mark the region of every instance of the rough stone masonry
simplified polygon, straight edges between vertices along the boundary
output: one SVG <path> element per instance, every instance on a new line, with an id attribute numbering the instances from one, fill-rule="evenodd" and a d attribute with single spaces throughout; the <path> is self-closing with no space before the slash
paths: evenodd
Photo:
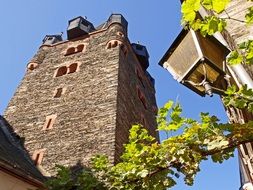
<path id="1" fill-rule="evenodd" d="M 109 156 L 111 162 L 117 162 L 123 149 L 123 144 L 127 142 L 129 130 L 132 124 L 139 123 L 143 124 L 153 136 L 157 137 L 155 118 L 157 110 L 154 87 L 148 73 L 141 66 L 127 36 L 127 30 L 119 23 L 110 23 L 88 34 L 75 39 L 62 41 L 49 45 L 42 45 L 31 61 L 24 77 L 3 115 L 15 131 L 24 141 L 24 146 L 44 174 L 49 176 L 55 174 L 55 165 L 58 164 L 73 167 L 78 167 L 88 164 L 91 157 L 96 154 L 105 154 Z M 70 48 L 75 49 L 80 45 L 84 46 L 83 51 L 67 53 Z"/>

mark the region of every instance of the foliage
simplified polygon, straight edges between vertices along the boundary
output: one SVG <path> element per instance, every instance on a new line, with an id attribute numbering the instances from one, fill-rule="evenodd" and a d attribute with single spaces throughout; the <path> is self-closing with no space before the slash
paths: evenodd
<path id="1" fill-rule="evenodd" d="M 121 158 L 121 162 L 115 165 L 110 164 L 106 156 L 95 156 L 92 160 L 92 169 L 88 171 L 86 170 L 79 174 L 78 177 L 72 178 L 68 169 L 61 167 L 55 179 L 50 180 L 47 184 L 48 190 L 70 190 L 74 189 L 79 190 L 93 189 L 102 190 L 106 189 L 115 190 L 162 190 L 176 185 L 176 180 L 179 176 L 183 176 L 186 184 L 192 185 L 196 174 L 200 171 L 199 167 L 201 162 L 210 158 L 215 162 L 221 163 L 233 156 L 234 148 L 238 145 L 253 140 L 253 122 L 242 125 L 236 124 L 221 124 L 215 116 L 211 116 L 207 113 L 200 113 L 200 121 L 182 117 L 182 110 L 181 106 L 170 101 L 164 107 L 159 110 L 159 115 L 157 119 L 159 129 L 169 134 L 176 131 L 177 135 L 171 136 L 159 144 L 154 138 L 148 134 L 147 130 L 138 125 L 133 125 L 130 131 L 129 142 L 124 146 L 125 150 Z"/>
<path id="2" fill-rule="evenodd" d="M 200 16 L 198 12 L 201 6 L 202 6 L 208 10 L 211 10 L 218 14 L 222 12 L 230 1 L 231 0 L 222 0 L 224 1 L 216 0 L 185 0 L 182 5 L 182 10 L 181 8 L 182 14 L 182 23 L 184 26 L 193 28 L 195 30 L 199 30 L 205 37 L 208 33 L 208 35 L 212 35 L 216 32 L 219 31 L 223 31 L 226 26 L 226 22 L 224 18 L 220 18 L 216 16 L 207 16 L 204 18 L 200 18 Z"/>
<path id="3" fill-rule="evenodd" d="M 150 136 L 147 131 L 139 125 L 133 125 L 130 131 L 129 142 L 124 146 L 125 150 L 118 164 L 112 165 L 106 156 L 99 155 L 94 157 L 92 160 L 91 170 L 85 170 L 75 177 L 72 176 L 70 170 L 60 166 L 56 177 L 48 181 L 47 186 L 49 190 L 82 190 L 86 189 L 109 190 L 163 190 L 176 185 L 176 179 L 182 175 L 186 184 L 193 185 L 195 175 L 200 171 L 200 163 L 210 158 L 214 162 L 221 163 L 233 156 L 234 149 L 239 145 L 253 140 L 253 121 L 243 124 L 221 124 L 215 116 L 211 116 L 207 113 L 201 113 L 199 121 L 182 116 L 182 109 L 180 105 L 169 101 L 159 111 L 157 119 L 158 126 L 158 130 L 166 132 L 168 138 L 159 144 L 154 137 Z M 227 25 L 226 20 L 231 18 L 221 18 L 217 16 L 224 11 L 230 0 L 185 0 L 182 5 L 182 22 L 185 27 L 200 31 L 203 36 L 212 35 L 218 31 L 223 31 Z M 253 113 L 253 91 L 246 86 L 242 86 L 239 90 L 233 86 L 228 88 L 223 99 L 226 106 L 233 106 L 240 109 L 246 109 Z M 232 52 L 227 60 L 231 64 L 236 64 L 240 63 L 253 64 L 253 40 L 239 44 L 238 49 Z M 198 13 L 201 6 L 210 11 L 213 11 L 214 14 L 201 19 Z M 245 24 L 253 24 L 253 9 L 251 6 L 245 16 Z"/>
<path id="4" fill-rule="evenodd" d="M 232 106 L 240 109 L 244 109 L 248 110 L 248 111 L 253 113 L 253 90 L 247 88 L 247 85 L 243 85 L 239 90 L 234 86 L 228 88 L 226 92 L 226 96 L 223 97 L 223 101 L 226 106 Z"/>
<path id="5" fill-rule="evenodd" d="M 253 24 L 253 7 L 249 7 L 247 12 L 245 15 L 245 21 L 240 21 L 230 17 L 226 11 L 226 6 L 229 4 L 230 0 L 222 0 L 224 1 L 216 0 L 185 0 L 182 5 L 182 23 L 187 27 L 189 27 L 195 30 L 199 30 L 202 35 L 212 35 L 217 32 L 222 32 L 225 28 L 227 24 L 228 19 L 234 20 L 239 22 L 243 22 L 248 25 Z M 245 108 L 249 111 L 253 113 L 252 97 L 251 99 L 252 94 L 250 94 L 251 90 L 247 89 L 247 86 L 242 86 L 238 91 L 233 87 L 229 88 L 226 93 L 228 95 L 224 97 L 224 101 L 226 106 L 233 106 L 240 109 Z M 253 65 L 253 40 L 247 40 L 247 41 L 240 43 L 237 48 L 231 52 L 227 59 L 227 62 L 232 65 L 238 64 L 242 64 Z M 209 10 L 215 14 L 202 18 L 197 14 L 202 5 L 206 10 Z M 219 17 L 219 13 L 224 13 L 228 16 L 227 18 Z M 247 1 L 253 1 L 249 0 Z"/>
<path id="6" fill-rule="evenodd" d="M 248 25 L 253 24 L 253 7 L 249 7 L 247 12 L 245 15 L 245 21 L 241 21 L 230 17 L 225 10 L 227 5 L 229 4 L 230 0 L 222 0 L 224 1 L 216 0 L 185 0 L 182 5 L 182 21 L 183 25 L 187 28 L 191 28 L 195 30 L 199 30 L 203 36 L 216 34 L 214 33 L 219 32 L 223 32 L 227 24 L 228 19 L 234 20 L 239 22 L 243 22 Z M 253 44 L 252 40 L 249 40 L 240 44 L 239 44 L 237 49 L 232 52 L 228 58 L 228 62 L 231 64 L 245 63 L 246 64 L 253 64 Z M 197 14 L 202 5 L 206 10 L 212 11 L 213 15 L 202 18 Z M 227 16 L 226 18 L 223 17 L 219 17 L 219 14 L 225 12 Z M 249 0 L 247 1 L 253 1 Z"/>
<path id="7" fill-rule="evenodd" d="M 106 189 L 103 184 L 96 178 L 91 170 L 87 169 L 82 170 L 82 171 L 77 174 L 73 175 L 70 169 L 69 168 L 58 165 L 57 166 L 57 175 L 53 178 L 47 181 L 45 185 L 49 190 L 96 190 L 96 189 L 100 190 L 104 190 Z"/>

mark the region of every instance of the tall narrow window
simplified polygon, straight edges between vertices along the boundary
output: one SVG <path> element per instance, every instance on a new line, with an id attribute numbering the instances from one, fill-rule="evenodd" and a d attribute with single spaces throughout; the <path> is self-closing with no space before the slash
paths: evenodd
<path id="1" fill-rule="evenodd" d="M 48 128 L 50 127 L 52 122 L 52 118 L 50 118 L 47 123 L 46 128 L 46 129 L 50 129 Z"/>
<path id="2" fill-rule="evenodd" d="M 44 155 L 46 149 L 39 149 L 41 150 L 36 150 L 33 154 L 32 158 L 36 166 L 37 165 L 41 165 L 43 159 L 43 155 Z"/>
<path id="3" fill-rule="evenodd" d="M 55 114 L 49 116 L 48 117 L 47 115 L 45 123 L 42 130 L 47 130 L 52 128 L 55 122 L 57 115 Z"/>
<path id="4" fill-rule="evenodd" d="M 59 68 L 58 69 L 56 72 L 55 77 L 57 77 L 65 75 L 67 72 L 67 67 L 65 66 L 63 66 Z"/>
<path id="5" fill-rule="evenodd" d="M 68 74 L 73 73 L 77 71 L 78 65 L 77 63 L 72 63 L 74 64 L 69 65 L 68 70 Z"/>

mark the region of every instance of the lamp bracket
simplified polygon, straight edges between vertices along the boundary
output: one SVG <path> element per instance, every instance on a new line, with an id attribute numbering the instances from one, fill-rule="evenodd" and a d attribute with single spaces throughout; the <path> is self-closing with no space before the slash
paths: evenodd
<path id="1" fill-rule="evenodd" d="M 204 78 L 200 83 L 196 83 L 192 81 L 188 80 L 184 80 L 184 82 L 186 82 L 194 86 L 203 86 L 203 85 L 206 81 L 207 77 L 207 73 L 205 63 L 202 64 L 202 65 L 204 73 L 203 74 Z"/>

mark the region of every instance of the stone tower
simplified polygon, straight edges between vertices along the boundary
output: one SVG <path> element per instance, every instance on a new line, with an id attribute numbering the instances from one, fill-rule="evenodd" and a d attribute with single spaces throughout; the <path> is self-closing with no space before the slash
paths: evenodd
<path id="1" fill-rule="evenodd" d="M 139 44 L 131 44 L 127 35 L 127 22 L 121 14 L 112 14 L 106 22 L 95 28 L 92 23 L 81 17 L 75 18 L 69 21 L 67 32 L 68 39 L 63 41 L 61 35 L 48 35 L 44 38 L 43 43 L 35 55 L 27 65 L 27 71 L 21 83 L 17 89 L 4 114 L 5 118 L 24 142 L 24 146 L 38 167 L 47 175 L 53 175 L 55 164 L 69 166 L 84 165 L 88 164 L 90 157 L 99 153 L 108 155 L 111 162 L 117 162 L 122 151 L 122 145 L 127 142 L 129 130 L 132 124 L 141 123 L 153 136 L 157 137 L 155 118 L 157 110 L 155 97 L 154 80 L 146 70 L 149 66 L 148 59 L 149 55 L 145 47 Z"/>

